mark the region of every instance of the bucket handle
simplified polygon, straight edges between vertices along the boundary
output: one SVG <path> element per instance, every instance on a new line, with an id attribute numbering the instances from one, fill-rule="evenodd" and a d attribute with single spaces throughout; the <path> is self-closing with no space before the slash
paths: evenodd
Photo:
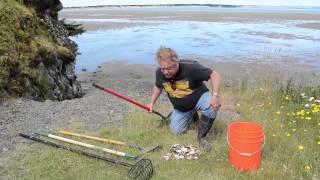
<path id="1" fill-rule="evenodd" d="M 246 156 L 251 156 L 255 154 L 261 150 L 265 145 L 265 134 L 263 134 L 263 145 L 256 151 L 252 153 L 243 153 L 239 151 L 234 147 L 233 147 L 229 141 L 229 133 L 227 133 L 227 141 L 229 146 L 230 144 L 230 147 L 238 153 L 238 154 Z"/>

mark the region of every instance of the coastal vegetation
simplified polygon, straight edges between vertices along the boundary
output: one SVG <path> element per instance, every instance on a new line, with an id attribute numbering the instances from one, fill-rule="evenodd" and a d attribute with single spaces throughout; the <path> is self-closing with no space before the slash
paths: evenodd
<path id="1" fill-rule="evenodd" d="M 240 172 L 229 164 L 229 145 L 227 139 L 228 125 L 231 121 L 232 116 L 221 116 L 216 121 L 209 140 L 213 143 L 213 150 L 208 153 L 202 153 L 197 160 L 167 160 L 163 158 L 173 144 L 192 145 L 197 146 L 195 125 L 185 134 L 179 136 L 171 135 L 167 124 L 159 128 L 154 128 L 159 124 L 156 117 L 133 107 L 136 112 L 127 114 L 125 120 L 126 124 L 117 128 L 109 127 L 102 130 L 94 135 L 137 143 L 146 147 L 160 143 L 163 148 L 159 151 L 147 154 L 142 154 L 143 157 L 150 158 L 154 165 L 155 173 L 153 179 L 257 179 L 319 179 L 319 155 L 320 138 L 319 134 L 320 128 L 320 103 L 319 98 L 320 90 L 319 86 L 298 86 L 289 81 L 284 85 L 277 81 L 259 80 L 255 85 L 251 85 L 244 81 L 235 81 L 224 85 L 222 91 L 222 101 L 224 105 L 221 114 L 228 109 L 240 114 L 240 121 L 253 121 L 263 125 L 265 134 L 265 145 L 262 151 L 262 160 L 260 170 L 252 172 Z M 12 157 L 13 163 L 9 172 L 11 178 L 23 177 L 29 179 L 49 179 L 53 178 L 62 179 L 72 178 L 77 179 L 122 179 L 126 177 L 127 169 L 121 167 L 96 160 L 88 159 L 79 155 L 37 144 L 30 146 L 22 146 Z M 131 152 L 135 150 L 112 145 L 97 143 L 102 146 L 113 148 L 123 151 Z M 164 112 L 169 110 L 167 106 L 163 105 L 157 108 Z M 100 154 L 125 161 L 125 159 L 104 154 Z M 76 127 L 67 127 L 71 130 L 80 132 Z"/>

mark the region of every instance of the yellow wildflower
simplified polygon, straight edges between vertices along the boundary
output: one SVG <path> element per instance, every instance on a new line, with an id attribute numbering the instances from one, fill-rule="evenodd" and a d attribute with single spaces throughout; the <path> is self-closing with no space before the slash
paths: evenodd
<path id="1" fill-rule="evenodd" d="M 310 171 L 311 170 L 311 166 L 307 165 L 303 168 L 305 168 L 305 171 Z"/>
<path id="2" fill-rule="evenodd" d="M 311 120 L 311 117 L 307 116 L 309 117 L 304 118 L 307 120 Z"/>
<path id="3" fill-rule="evenodd" d="M 286 136 L 289 137 L 291 136 L 290 133 L 286 133 Z"/>
<path id="4" fill-rule="evenodd" d="M 298 146 L 298 150 L 303 151 L 304 150 L 304 146 L 300 145 Z"/>
<path id="5" fill-rule="evenodd" d="M 276 112 L 277 116 L 278 115 L 282 113 L 279 111 Z"/>
<path id="6" fill-rule="evenodd" d="M 297 129 L 292 129 L 293 132 L 297 131 L 295 130 Z"/>
<path id="7" fill-rule="evenodd" d="M 277 135 L 273 134 L 272 136 L 275 137 Z M 319 140 L 318 145 L 320 142 Z"/>
<path id="8" fill-rule="evenodd" d="M 284 98 L 287 100 L 289 100 L 289 96 L 288 95 Z"/>
<path id="9" fill-rule="evenodd" d="M 312 109 L 313 114 L 314 113 L 318 113 L 320 110 L 317 106 L 316 108 Z"/>

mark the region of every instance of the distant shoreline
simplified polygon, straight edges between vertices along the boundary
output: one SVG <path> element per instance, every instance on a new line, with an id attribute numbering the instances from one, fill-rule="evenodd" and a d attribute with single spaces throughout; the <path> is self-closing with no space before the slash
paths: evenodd
<path id="1" fill-rule="evenodd" d="M 232 8 L 243 7 L 243 5 L 234 5 L 216 4 L 155 4 L 151 5 L 105 5 L 87 6 L 78 6 L 64 7 L 65 9 L 82 8 L 94 8 L 111 7 L 191 7 L 195 6 L 200 7 L 215 7 Z"/>
<path id="2" fill-rule="evenodd" d="M 270 6 L 252 5 L 236 5 L 218 4 L 159 4 L 141 5 L 132 5 L 129 4 L 125 5 L 103 5 L 85 6 L 76 6 L 64 7 L 64 9 L 84 8 L 101 8 L 108 7 L 113 8 L 132 7 L 205 7 L 224 8 L 231 8 L 250 7 L 263 7 L 282 8 L 313 8 L 317 9 L 320 8 L 320 6 Z"/>

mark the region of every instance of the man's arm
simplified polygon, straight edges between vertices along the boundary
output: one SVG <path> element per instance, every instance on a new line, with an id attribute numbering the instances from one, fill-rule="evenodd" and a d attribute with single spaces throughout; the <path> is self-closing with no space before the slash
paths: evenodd
<path id="1" fill-rule="evenodd" d="M 210 101 L 210 106 L 212 106 L 218 111 L 221 105 L 219 98 L 220 94 L 220 75 L 215 71 L 213 71 L 210 76 L 212 88 L 213 91 L 212 98 Z"/>
<path id="2" fill-rule="evenodd" d="M 149 110 L 149 112 L 152 112 L 153 111 L 153 107 L 161 93 L 161 89 L 159 88 L 155 85 L 154 84 L 152 92 L 151 99 L 150 103 L 148 104 Z"/>

